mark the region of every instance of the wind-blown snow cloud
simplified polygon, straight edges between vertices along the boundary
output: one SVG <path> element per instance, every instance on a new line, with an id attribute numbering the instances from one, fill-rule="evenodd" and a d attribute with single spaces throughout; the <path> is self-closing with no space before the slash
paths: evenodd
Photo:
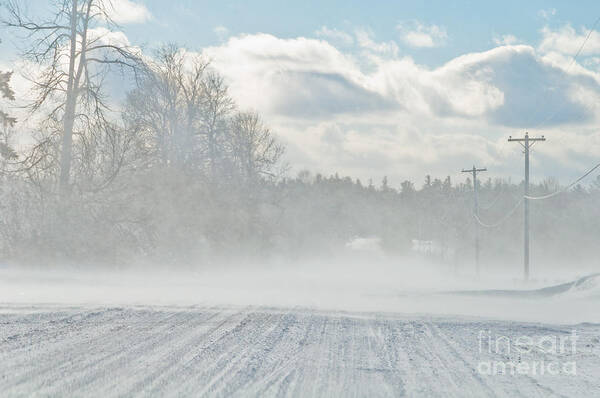
<path id="1" fill-rule="evenodd" d="M 242 106 L 256 108 L 266 113 L 294 117 L 310 118 L 369 109 L 373 110 L 390 107 L 393 102 L 385 99 L 378 93 L 371 90 L 360 81 L 363 77 L 351 58 L 343 54 L 330 44 L 321 40 L 301 38 L 295 39 L 281 39 L 265 34 L 256 34 L 231 38 L 225 45 L 205 49 L 204 54 L 213 61 L 214 66 L 228 79 L 233 94 Z"/>
<path id="2" fill-rule="evenodd" d="M 418 21 L 411 21 L 398 24 L 397 27 L 400 33 L 402 42 L 412 47 L 423 47 L 427 48 L 436 47 L 443 45 L 448 37 L 447 33 L 445 28 L 435 25 L 426 25 Z"/>
<path id="3" fill-rule="evenodd" d="M 353 57 L 343 53 L 325 41 L 305 38 L 282 39 L 266 34 L 234 37 L 222 46 L 209 48 L 204 51 L 230 82 L 232 91 L 241 103 L 258 108 L 267 113 L 290 117 L 317 118 L 345 113 L 362 114 L 378 111 L 402 110 L 427 116 L 446 117 L 480 118 L 487 122 L 505 126 L 524 126 L 529 122 L 534 124 L 540 121 L 530 117 L 539 106 L 539 98 L 545 98 L 546 112 L 555 113 L 554 123 L 563 123 L 589 119 L 592 109 L 579 97 L 583 90 L 589 94 L 600 93 L 599 80 L 591 75 L 572 75 L 545 59 L 530 46 L 524 45 L 499 47 L 485 52 L 469 54 L 455 58 L 439 68 L 431 69 L 417 64 L 409 57 L 377 58 L 374 71 L 365 71 Z M 385 43 L 377 43 L 369 38 L 368 44 L 358 45 L 392 55 Z M 521 84 L 523 78 L 527 79 L 527 85 Z"/>
<path id="4" fill-rule="evenodd" d="M 142 23 L 152 19 L 152 15 L 145 5 L 129 0 L 112 0 L 112 9 L 109 16 L 117 23 L 122 24 Z"/>
<path id="5" fill-rule="evenodd" d="M 380 43 L 367 31 L 355 30 L 354 51 L 343 52 L 322 37 L 343 36 L 321 29 L 320 39 L 303 38 L 283 39 L 267 34 L 244 35 L 231 38 L 220 46 L 205 48 L 204 53 L 229 82 L 232 94 L 241 107 L 260 111 L 287 145 L 289 160 L 300 167 L 329 172 L 338 171 L 364 178 L 388 175 L 398 183 L 401 178 L 416 178 L 426 170 L 442 176 L 450 165 L 460 164 L 465 158 L 510 173 L 521 165 L 517 159 L 507 167 L 506 156 L 518 156 L 517 150 L 506 149 L 505 138 L 524 128 L 543 127 L 547 136 L 565 136 L 558 129 L 562 126 L 579 125 L 578 131 L 593 124 L 600 105 L 600 74 L 580 67 L 566 71 L 566 64 L 529 45 L 504 45 L 484 52 L 464 54 L 434 69 L 416 63 L 411 57 L 401 55 L 392 42 Z M 598 143 L 571 153 L 559 148 L 539 148 L 539 160 L 547 153 L 547 161 L 572 162 L 574 156 L 589 156 L 600 147 Z M 365 51 L 373 55 L 366 66 L 364 62 Z"/>

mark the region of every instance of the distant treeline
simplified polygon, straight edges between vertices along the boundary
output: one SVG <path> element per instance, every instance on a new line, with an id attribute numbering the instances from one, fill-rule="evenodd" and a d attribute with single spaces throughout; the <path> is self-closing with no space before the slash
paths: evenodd
<path id="1" fill-rule="evenodd" d="M 491 265 L 518 264 L 522 261 L 523 239 L 523 206 L 519 204 L 523 195 L 523 184 L 516 184 L 500 179 L 479 182 L 479 220 L 490 227 L 478 224 L 474 216 L 473 188 L 471 180 L 456 184 L 448 177 L 442 180 L 426 177 L 424 183 L 417 188 L 411 181 L 404 181 L 399 189 L 389 188 L 386 177 L 376 186 L 349 178 L 313 176 L 304 171 L 297 178 L 284 180 L 275 185 L 283 198 L 281 202 L 282 214 L 278 232 L 282 234 L 282 240 L 291 246 L 286 249 L 293 253 L 297 250 L 302 253 L 317 249 L 322 253 L 330 249 L 337 250 L 354 237 L 379 237 L 384 251 L 390 254 L 408 254 L 411 250 L 413 240 L 434 241 L 437 246 L 448 250 L 454 258 L 444 260 L 464 264 L 473 262 L 475 226 L 479 229 L 482 253 L 482 262 Z M 600 235 L 600 176 L 586 188 L 579 186 L 548 200 L 530 200 L 531 218 L 532 254 L 536 260 L 577 268 L 582 263 L 588 265 L 595 261 Z M 561 187 L 550 179 L 540 184 L 531 184 L 530 195 L 539 196 L 558 191 Z"/>

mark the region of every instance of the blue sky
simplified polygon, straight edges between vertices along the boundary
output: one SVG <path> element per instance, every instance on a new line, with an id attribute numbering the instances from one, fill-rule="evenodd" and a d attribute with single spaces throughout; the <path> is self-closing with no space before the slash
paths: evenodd
<path id="1" fill-rule="evenodd" d="M 445 26 L 449 36 L 446 46 L 433 49 L 418 49 L 402 46 L 403 53 L 412 55 L 418 62 L 435 66 L 461 54 L 489 49 L 494 46 L 493 37 L 511 34 L 529 43 L 536 43 L 541 39 L 540 30 L 543 26 L 557 27 L 569 23 L 576 27 L 591 26 L 600 13 L 599 1 L 580 0 L 576 2 L 568 1 L 390 1 L 362 1 L 358 0 L 338 1 L 264 1 L 147 0 L 143 2 L 155 18 L 146 25 L 129 25 L 125 30 L 129 37 L 137 43 L 176 42 L 193 49 L 217 44 L 220 40 L 214 32 L 216 26 L 226 27 L 231 35 L 262 33 L 269 33 L 281 38 L 294 38 L 300 36 L 314 36 L 314 32 L 324 26 L 340 30 L 351 30 L 357 27 L 370 28 L 379 41 L 398 40 L 397 25 L 402 22 L 416 20 L 428 25 Z"/>
<path id="2" fill-rule="evenodd" d="M 114 0 L 116 7 L 114 17 L 120 24 L 122 38 L 149 54 L 162 43 L 175 43 L 200 56 L 210 59 L 214 68 L 223 75 L 239 108 L 257 110 L 287 147 L 287 159 L 295 170 L 307 169 L 328 174 L 337 172 L 367 179 L 388 176 L 393 186 L 405 179 L 421 181 L 425 174 L 462 176 L 459 170 L 474 164 L 488 167 L 490 177 L 522 178 L 522 155 L 518 146 L 506 143 L 508 135 L 519 136 L 526 130 L 549 137 L 547 142 L 537 147 L 531 164 L 534 181 L 553 176 L 566 183 L 597 162 L 600 152 L 600 32 L 588 30 L 600 15 L 600 1 L 397 1 L 393 2 L 341 1 L 270 1 Z M 4 34 L 0 69 L 9 69 L 15 60 L 11 45 L 18 41 Z M 49 5 L 47 0 L 28 0 L 30 13 L 42 16 Z M 589 32 L 590 38 L 576 63 L 572 57 Z"/>
<path id="3" fill-rule="evenodd" d="M 268 33 L 281 38 L 293 38 L 301 36 L 311 36 L 323 26 L 344 31 L 359 27 L 370 29 L 379 41 L 398 40 L 397 24 L 416 20 L 424 24 L 443 26 L 449 37 L 444 46 L 433 49 L 416 49 L 399 43 L 403 54 L 408 54 L 420 63 L 436 66 L 464 53 L 486 50 L 494 46 L 494 38 L 510 33 L 528 43 L 535 44 L 541 39 L 540 29 L 547 26 L 554 28 L 569 24 L 575 27 L 590 27 L 600 15 L 600 2 L 592 0 L 564 1 L 533 0 L 529 1 L 504 0 L 500 1 L 362 1 L 358 0 L 336 1 L 317 1 L 313 0 L 293 1 L 260 0 L 246 1 L 167 0 L 137 0 L 151 12 L 152 18 L 141 24 L 123 24 L 123 29 L 132 42 L 141 45 L 153 46 L 159 43 L 176 43 L 191 49 L 198 49 L 220 43 L 220 38 L 215 32 L 215 27 L 225 27 L 230 35 Z M 42 14 L 48 6 L 48 0 L 27 0 L 27 6 L 32 14 Z"/>

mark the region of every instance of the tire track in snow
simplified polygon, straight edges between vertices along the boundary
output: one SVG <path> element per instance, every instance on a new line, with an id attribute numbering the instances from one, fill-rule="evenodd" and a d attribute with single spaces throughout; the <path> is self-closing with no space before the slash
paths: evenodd
<path id="1" fill-rule="evenodd" d="M 306 310 L 275 311 L 258 308 L 233 309 L 209 308 L 176 310 L 166 309 L 75 309 L 51 309 L 41 313 L 0 314 L 0 390 L 3 396 L 49 395 L 54 396 L 242 396 L 313 397 L 328 396 L 426 396 L 599 396 L 600 383 L 595 376 L 600 368 L 600 325 L 580 325 L 580 345 L 589 349 L 577 357 L 581 375 L 576 378 L 487 377 L 477 374 L 477 330 L 492 329 L 508 336 L 544 334 L 551 330 L 542 325 L 496 322 L 438 320 L 422 317 L 409 319 L 373 314 L 329 314 Z M 553 333 L 566 333 L 567 328 L 552 327 Z"/>
<path id="2" fill-rule="evenodd" d="M 225 313 L 221 312 L 212 314 L 204 321 L 204 325 L 195 325 L 186 333 L 173 338 L 175 343 L 162 352 L 160 357 L 156 359 L 160 365 L 156 368 L 145 371 L 128 392 L 142 395 L 146 395 L 151 392 L 177 388 L 182 383 L 177 379 L 180 379 L 181 367 L 184 363 L 188 362 L 196 347 L 206 344 L 206 340 L 212 335 L 216 333 L 223 333 L 223 330 L 235 327 L 241 320 L 236 321 L 236 318 L 241 318 L 246 316 L 241 312 Z"/>
<path id="3" fill-rule="evenodd" d="M 140 379 L 144 379 L 148 373 L 163 365 L 164 356 L 181 340 L 185 341 L 185 336 L 193 334 L 198 326 L 210 323 L 214 317 L 222 315 L 222 313 L 201 312 L 203 313 L 175 312 L 171 314 L 166 314 L 158 322 L 146 321 L 131 325 L 132 327 L 126 328 L 125 334 L 122 338 L 123 344 L 116 350 L 107 355 L 98 357 L 89 366 L 90 371 L 86 375 L 77 385 L 76 393 L 90 389 L 100 392 L 104 395 L 115 394 L 119 395 L 135 391 L 133 387 Z M 107 368 L 113 374 L 120 374 L 120 383 L 105 389 Z M 102 346 L 109 345 L 112 337 L 104 334 Z M 144 334 L 143 340 L 136 337 Z M 152 367 L 145 366 L 152 363 Z"/>

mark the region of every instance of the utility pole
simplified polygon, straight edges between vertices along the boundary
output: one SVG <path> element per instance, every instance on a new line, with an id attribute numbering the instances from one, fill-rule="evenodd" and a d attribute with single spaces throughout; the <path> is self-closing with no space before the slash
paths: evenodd
<path id="1" fill-rule="evenodd" d="M 478 194 L 477 173 L 487 171 L 487 168 L 483 168 L 477 169 L 474 165 L 472 169 L 463 169 L 462 172 L 465 173 L 472 173 L 473 178 L 474 206 L 474 215 L 478 217 L 479 215 L 478 198 Z M 478 278 L 480 272 L 479 259 L 480 255 L 479 238 L 479 227 L 477 222 L 475 222 L 475 257 L 476 271 Z"/>
<path id="2" fill-rule="evenodd" d="M 543 135 L 539 138 L 530 138 L 526 131 L 524 138 L 513 138 L 509 136 L 508 142 L 517 142 L 523 146 L 525 157 L 525 169 L 524 192 L 524 202 L 523 200 L 524 208 L 524 279 L 526 282 L 529 278 L 529 245 L 530 247 L 529 238 L 529 203 L 528 199 L 529 191 L 529 160 L 530 148 L 537 142 L 546 140 Z"/>

